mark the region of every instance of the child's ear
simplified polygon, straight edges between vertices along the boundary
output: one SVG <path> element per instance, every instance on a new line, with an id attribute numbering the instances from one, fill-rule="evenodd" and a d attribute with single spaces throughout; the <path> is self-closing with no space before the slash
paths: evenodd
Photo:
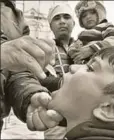
<path id="1" fill-rule="evenodd" d="M 106 102 L 102 104 L 99 104 L 101 105 L 97 108 L 93 110 L 93 113 L 94 117 L 95 117 L 100 120 L 104 122 L 114 122 L 114 96 L 112 97 L 111 97 L 110 101 Z"/>

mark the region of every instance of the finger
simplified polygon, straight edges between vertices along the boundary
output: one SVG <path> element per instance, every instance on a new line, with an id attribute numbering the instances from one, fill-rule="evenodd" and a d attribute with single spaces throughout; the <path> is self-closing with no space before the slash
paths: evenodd
<path id="1" fill-rule="evenodd" d="M 79 61 L 75 60 L 77 61 L 74 60 L 74 64 L 83 64 L 83 60 L 77 60 Z"/>
<path id="2" fill-rule="evenodd" d="M 41 105 L 39 101 L 38 102 L 39 95 L 42 93 L 35 93 L 31 98 L 31 105 L 33 108 L 37 108 Z"/>
<path id="3" fill-rule="evenodd" d="M 53 66 L 49 64 L 48 64 L 45 69 L 49 72 L 52 76 L 57 77 L 56 71 L 55 70 Z"/>
<path id="4" fill-rule="evenodd" d="M 23 65 L 26 69 L 27 70 L 31 72 L 36 76 L 41 79 L 47 78 L 46 77 L 46 75 L 43 71 L 43 70 L 38 62 L 32 57 L 30 57 L 32 56 L 26 53 L 27 52 L 23 52 L 18 61 L 21 63 L 19 64 L 23 64 Z"/>
<path id="5" fill-rule="evenodd" d="M 55 45 L 55 41 L 52 39 L 47 39 L 49 40 L 45 39 L 40 39 L 43 40 L 49 45 L 54 45 Z M 54 46 L 52 46 L 52 47 L 53 47 Z"/>
<path id="6" fill-rule="evenodd" d="M 71 57 L 73 59 L 79 55 L 79 51 L 78 53 L 76 50 L 74 50 Z"/>
<path id="7" fill-rule="evenodd" d="M 39 111 L 38 109 L 39 115 L 43 123 L 49 128 L 56 127 L 54 126 L 58 125 L 58 122 L 54 121 L 53 121 L 51 117 L 47 115 L 47 110 L 45 108 L 41 107 L 40 107 Z"/>
<path id="8" fill-rule="evenodd" d="M 50 62 L 52 55 L 52 48 L 53 44 L 52 46 L 47 44 L 46 41 L 39 39 L 41 40 L 37 40 L 39 41 L 34 43 L 37 43 L 40 48 L 46 53 L 45 56 L 45 65 L 46 65 Z"/>
<path id="9" fill-rule="evenodd" d="M 44 124 L 39 116 L 39 113 L 37 109 L 36 109 L 34 113 L 33 114 L 32 118 L 33 124 L 36 130 L 41 131 L 43 131 L 47 129 L 46 125 Z"/>
<path id="10" fill-rule="evenodd" d="M 74 58 L 74 62 L 78 63 L 78 61 L 81 61 L 81 56 L 79 55 Z"/>
<path id="11" fill-rule="evenodd" d="M 35 131 L 36 130 L 33 123 L 32 118 L 33 113 L 35 109 L 35 108 L 31 106 L 31 104 L 28 106 L 27 113 L 26 119 L 27 118 L 26 120 L 27 126 L 30 130 Z"/>
<path id="12" fill-rule="evenodd" d="M 54 110 L 47 110 L 47 114 L 53 121 L 60 122 L 63 118 L 59 113 Z"/>
<path id="13" fill-rule="evenodd" d="M 45 65 L 45 52 L 37 45 L 39 44 L 32 43 L 34 42 L 29 40 L 28 42 L 25 40 L 24 39 L 22 43 L 23 46 L 23 50 L 33 57 L 40 65 L 43 69 Z"/>
<path id="14" fill-rule="evenodd" d="M 83 55 L 79 52 L 77 52 L 75 58 L 73 59 L 82 60 L 83 59 Z"/>
<path id="15" fill-rule="evenodd" d="M 51 100 L 52 99 L 50 95 L 46 92 L 42 92 L 34 94 L 31 98 L 31 106 L 35 108 L 37 108 L 42 105 L 43 106 L 47 107 L 48 104 Z"/>
<path id="16" fill-rule="evenodd" d="M 75 53 L 76 49 L 74 48 L 73 48 L 69 50 L 68 53 L 71 57 L 72 59 L 73 57 L 73 56 Z"/>
<path id="17" fill-rule="evenodd" d="M 52 54 L 50 60 L 50 64 L 53 65 L 55 64 L 55 49 L 56 45 L 54 40 L 50 39 L 46 40 L 47 39 L 41 39 L 44 40 L 50 47 L 51 45 L 52 50 Z"/>
<path id="18" fill-rule="evenodd" d="M 33 113 L 28 113 L 27 116 L 26 123 L 29 130 L 34 131 L 35 131 L 35 128 L 33 123 L 32 118 Z"/>
<path id="19" fill-rule="evenodd" d="M 47 108 L 47 107 L 49 103 L 52 99 L 52 98 L 48 93 L 44 92 L 42 92 L 38 97 L 37 101 L 38 100 L 39 101 L 41 105 Z"/>
<path id="20" fill-rule="evenodd" d="M 30 55 L 26 52 L 23 50 L 20 49 L 15 51 L 11 54 L 13 55 L 10 54 L 7 56 L 8 60 L 10 63 L 10 65 L 7 65 L 7 69 L 11 70 L 12 71 L 18 72 L 19 71 L 29 71 L 33 73 L 33 74 L 39 78 L 43 79 L 47 77 L 46 76 L 38 62 Z"/>

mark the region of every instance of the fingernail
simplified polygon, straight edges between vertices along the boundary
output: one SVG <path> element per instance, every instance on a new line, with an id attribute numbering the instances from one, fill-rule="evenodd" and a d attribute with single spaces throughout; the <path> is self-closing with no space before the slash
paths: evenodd
<path id="1" fill-rule="evenodd" d="M 46 78 L 46 74 L 45 73 L 41 73 L 41 75 L 40 75 L 42 79 L 45 79 Z"/>
<path id="2" fill-rule="evenodd" d="M 54 59 L 50 61 L 50 64 L 53 65 L 55 64 L 55 60 Z"/>
<path id="3" fill-rule="evenodd" d="M 56 111 L 54 110 L 48 110 L 47 113 L 47 115 L 51 116 L 56 115 Z"/>

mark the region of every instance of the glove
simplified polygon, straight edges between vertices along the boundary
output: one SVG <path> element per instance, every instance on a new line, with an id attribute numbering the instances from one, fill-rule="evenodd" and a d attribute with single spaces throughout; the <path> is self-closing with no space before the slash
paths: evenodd
<path id="1" fill-rule="evenodd" d="M 44 71 L 45 66 L 46 66 L 50 63 L 52 63 L 52 55 L 54 53 L 52 53 L 54 45 L 53 41 L 46 41 L 39 39 L 38 40 L 34 39 L 29 36 L 24 36 L 17 39 L 3 43 L 1 46 L 1 69 L 3 69 L 5 68 L 11 71 L 18 72 L 25 71 L 29 71 L 33 73 L 36 76 L 41 79 L 46 78 Z"/>

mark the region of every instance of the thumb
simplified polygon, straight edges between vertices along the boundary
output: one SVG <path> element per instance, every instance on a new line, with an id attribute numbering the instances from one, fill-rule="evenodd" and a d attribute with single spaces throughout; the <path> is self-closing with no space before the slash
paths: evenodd
<path id="1" fill-rule="evenodd" d="M 39 96 L 38 99 L 41 105 L 45 107 L 47 107 L 49 103 L 52 99 L 53 98 L 49 95 L 50 94 L 46 92 L 42 92 Z"/>
<path id="2" fill-rule="evenodd" d="M 54 110 L 47 110 L 47 114 L 53 121 L 60 122 L 63 118 L 59 113 Z"/>
<path id="3" fill-rule="evenodd" d="M 43 106 L 47 107 L 49 102 L 51 101 L 51 96 L 46 92 L 42 92 L 34 94 L 31 98 L 31 104 L 34 108 L 38 108 L 39 106 Z"/>

